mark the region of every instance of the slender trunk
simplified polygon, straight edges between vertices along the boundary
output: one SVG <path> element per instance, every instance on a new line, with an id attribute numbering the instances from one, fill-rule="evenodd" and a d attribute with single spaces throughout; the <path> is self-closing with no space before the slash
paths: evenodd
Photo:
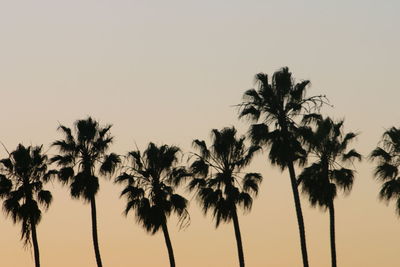
<path id="1" fill-rule="evenodd" d="M 335 228 L 335 218 L 334 207 L 333 200 L 329 206 L 330 225 L 330 235 L 331 249 L 332 267 L 336 267 L 337 266 L 336 257 L 336 253 Z"/>
<path id="2" fill-rule="evenodd" d="M 91 207 L 92 227 L 92 233 L 94 249 L 97 265 L 98 267 L 102 267 L 102 263 L 100 253 L 98 241 L 97 228 L 96 208 L 95 197 L 93 196 L 90 201 Z"/>
<path id="3" fill-rule="evenodd" d="M 168 227 L 167 229 L 166 219 L 162 224 L 162 229 L 164 234 L 166 246 L 167 246 L 169 258 L 170 264 L 171 267 L 175 267 L 175 262 L 173 250 L 171 241 L 169 236 Z"/>
<path id="4" fill-rule="evenodd" d="M 34 223 L 34 220 L 31 219 L 31 234 L 33 246 L 34 252 L 35 267 L 40 267 L 40 266 L 39 247 L 38 242 L 36 230 L 36 227 Z"/>
<path id="5" fill-rule="evenodd" d="M 234 209 L 233 214 L 233 219 L 235 234 L 237 245 L 238 252 L 239 262 L 240 267 L 244 267 L 245 265 L 243 249 L 241 237 L 240 227 L 239 226 L 239 222 L 237 214 L 236 209 Z"/>
<path id="6" fill-rule="evenodd" d="M 302 254 L 303 264 L 304 267 L 308 267 L 309 266 L 308 259 L 306 243 L 306 239 L 304 222 L 303 217 L 298 189 L 294 167 L 293 162 L 289 162 L 288 166 L 290 177 L 291 183 L 294 199 L 297 218 L 300 237 L 300 241 Z"/>

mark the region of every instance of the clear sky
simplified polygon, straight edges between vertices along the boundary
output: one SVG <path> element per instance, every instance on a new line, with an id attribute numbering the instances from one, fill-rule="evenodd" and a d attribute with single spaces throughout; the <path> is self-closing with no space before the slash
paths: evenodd
<path id="1" fill-rule="evenodd" d="M 400 95 L 398 79 L 400 55 L 400 2 L 396 0 L 281 1 L 196 1 L 72 0 L 68 1 L 32 0 L 20 1 L 0 0 L 0 119 L 1 125 L 0 140 L 11 150 L 19 143 L 48 145 L 60 136 L 56 129 L 59 123 L 71 126 L 73 121 L 90 115 L 104 123 L 112 123 L 116 141 L 111 150 L 123 154 L 137 145 L 143 149 L 149 141 L 178 145 L 188 152 L 193 138 L 208 139 L 210 129 L 234 125 L 244 134 L 248 124 L 237 120 L 237 111 L 232 106 L 240 102 L 244 90 L 252 87 L 255 74 L 259 72 L 271 73 L 283 66 L 288 66 L 297 79 L 311 79 L 310 94 L 326 94 L 335 108 L 324 108 L 323 113 L 346 119 L 346 129 L 361 133 L 354 147 L 366 156 L 373 149 L 386 128 L 399 125 L 400 116 L 398 103 Z M 339 196 L 336 206 L 338 263 L 343 267 L 399 267 L 400 220 L 396 216 L 392 205 L 386 206 L 377 200 L 379 185 L 372 177 L 372 164 L 366 160 L 356 166 L 358 171 L 353 191 L 349 196 Z M 287 173 L 281 173 L 267 163 L 266 155 L 259 155 L 250 170 L 261 172 L 265 178 L 252 212 L 240 217 L 247 267 L 271 266 L 280 267 L 301 266 L 301 259 L 293 200 Z M 131 216 L 123 217 L 124 200 L 118 198 L 121 187 L 103 179 L 97 201 L 100 244 L 104 265 L 115 267 L 141 266 L 145 267 L 168 266 L 168 258 L 162 234 L 147 235 Z M 82 267 L 95 266 L 90 229 L 90 207 L 70 198 L 67 190 L 56 183 L 48 185 L 54 194 L 54 202 L 38 227 L 42 267 Z M 192 223 L 185 231 L 179 231 L 174 218 L 169 224 L 177 265 L 183 267 L 216 267 L 237 265 L 236 247 L 232 225 L 223 225 L 216 231 L 210 217 L 203 217 L 196 202 L 192 202 L 190 208 Z M 308 206 L 307 199 L 302 198 L 311 266 L 330 266 L 328 214 Z M 21 246 L 19 229 L 2 215 L 0 220 L 1 266 L 14 267 L 33 266 L 33 255 Z"/>

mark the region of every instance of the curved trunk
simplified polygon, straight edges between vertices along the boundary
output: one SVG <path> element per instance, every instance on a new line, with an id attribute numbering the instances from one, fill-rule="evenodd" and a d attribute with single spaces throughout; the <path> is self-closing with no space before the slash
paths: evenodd
<path id="1" fill-rule="evenodd" d="M 171 241 L 169 235 L 168 229 L 167 227 L 166 220 L 164 220 L 164 221 L 162 224 L 162 229 L 164 234 L 166 246 L 167 246 L 169 258 L 170 264 L 171 267 L 175 267 L 175 262 L 173 250 Z"/>
<path id="2" fill-rule="evenodd" d="M 336 267 L 337 266 L 336 259 L 336 253 L 335 234 L 335 217 L 333 200 L 329 206 L 330 225 L 330 233 L 331 251 L 331 255 L 332 267 Z"/>
<path id="3" fill-rule="evenodd" d="M 92 233 L 94 249 L 96 260 L 97 265 L 98 267 L 102 267 L 102 263 L 100 253 L 98 241 L 97 228 L 97 221 L 95 197 L 92 197 L 90 201 L 91 206 L 91 210 L 92 228 Z"/>
<path id="4" fill-rule="evenodd" d="M 33 246 L 34 252 L 35 267 L 40 267 L 40 266 L 39 247 L 37 238 L 36 227 L 34 223 L 32 222 L 35 221 L 31 219 L 31 234 Z"/>
<path id="5" fill-rule="evenodd" d="M 235 234 L 237 245 L 238 252 L 239 262 L 240 267 L 244 267 L 245 265 L 243 249 L 242 243 L 240 230 L 238 217 L 237 214 L 236 209 L 234 209 L 232 219 L 233 219 Z"/>
<path id="6" fill-rule="evenodd" d="M 302 254 L 303 264 L 304 267 L 309 267 L 308 258 L 306 243 L 306 239 L 304 221 L 301 206 L 297 183 L 293 162 L 289 162 L 288 166 L 290 177 L 291 183 L 294 199 L 297 218 L 300 237 L 301 250 Z"/>

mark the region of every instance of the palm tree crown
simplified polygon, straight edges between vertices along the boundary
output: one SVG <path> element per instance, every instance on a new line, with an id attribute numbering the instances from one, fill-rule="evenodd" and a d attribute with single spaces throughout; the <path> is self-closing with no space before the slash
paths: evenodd
<path id="1" fill-rule="evenodd" d="M 128 153 L 127 157 L 130 163 L 125 172 L 116 178 L 116 183 L 125 183 L 126 185 L 120 196 L 126 196 L 128 202 L 125 211 L 125 215 L 134 210 L 138 222 L 151 234 L 155 234 L 172 213 L 176 213 L 181 219 L 188 218 L 187 206 L 188 202 L 185 198 L 174 192 L 176 186 L 180 184 L 181 180 L 188 176 L 186 170 L 182 167 L 178 165 L 178 153 L 180 150 L 178 147 L 165 145 L 158 146 L 150 142 L 147 148 L 142 154 L 139 150 L 132 151 Z"/>
<path id="2" fill-rule="evenodd" d="M 158 146 L 150 142 L 147 148 L 142 154 L 139 150 L 132 151 L 128 153 L 127 158 L 130 163 L 126 168 L 126 171 L 116 178 L 116 183 L 124 183 L 125 187 L 120 196 L 125 196 L 127 200 L 125 211 L 126 216 L 131 211 L 135 211 L 136 219 L 149 233 L 154 234 L 161 228 L 163 232 L 168 252 L 171 267 L 175 267 L 175 261 L 174 254 L 167 226 L 167 219 L 173 212 L 179 217 L 182 227 L 189 222 L 189 215 L 187 209 L 188 201 L 183 197 L 175 192 L 176 187 L 188 176 L 185 168 L 178 165 L 178 155 L 180 151 L 179 147 L 164 145 Z"/>
<path id="3" fill-rule="evenodd" d="M 240 104 L 241 110 L 239 117 L 246 117 L 255 122 L 262 120 L 262 123 L 251 125 L 249 134 L 255 144 L 270 146 L 269 158 L 272 164 L 277 164 L 284 170 L 289 163 L 297 161 L 304 163 L 306 156 L 306 152 L 302 147 L 296 132 L 297 127 L 296 118 L 300 115 L 308 113 L 319 108 L 324 102 L 324 96 L 318 96 L 306 97 L 305 94 L 310 81 L 306 80 L 296 84 L 287 66 L 274 73 L 270 84 L 268 74 L 260 73 L 255 76 L 259 89 L 250 89 L 245 92 L 243 97 L 244 101 Z"/>
<path id="4" fill-rule="evenodd" d="M 35 266 L 40 267 L 39 247 L 37 236 L 36 227 L 39 223 L 41 219 L 42 213 L 40 205 L 47 210 L 52 201 L 52 195 L 50 191 L 43 189 L 44 183 L 48 182 L 54 173 L 48 170 L 48 157 L 42 151 L 42 146 L 31 146 L 25 147 L 20 143 L 15 150 L 9 154 L 9 157 L 0 160 L 0 196 L 5 199 L 3 205 L 5 213 L 11 216 L 14 223 L 21 222 L 21 240 L 23 240 L 25 245 L 32 244 L 34 251 Z"/>
<path id="5" fill-rule="evenodd" d="M 354 132 L 343 133 L 343 120 L 335 122 L 329 117 L 324 119 L 319 115 L 312 114 L 304 117 L 303 121 L 305 126 L 300 128 L 304 142 L 305 142 L 312 156 L 315 157 L 315 162 L 310 166 L 304 169 L 299 178 L 304 193 L 308 195 L 310 203 L 314 206 L 317 205 L 324 208 L 328 208 L 337 194 L 337 189 L 341 189 L 346 192 L 350 191 L 352 187 L 354 179 L 354 169 L 344 168 L 342 164 L 351 163 L 356 159 L 361 160 L 361 155 L 353 149 L 348 150 L 348 145 L 356 136 Z M 314 124 L 312 128 L 309 124 Z"/>
<path id="6" fill-rule="evenodd" d="M 396 202 L 396 211 L 400 216 L 400 177 L 398 176 L 399 172 L 400 162 L 400 128 L 392 127 L 384 132 L 383 137 L 382 135 L 381 145 L 374 149 L 370 156 L 372 159 L 377 161 L 377 165 L 375 169 L 375 176 L 383 183 L 379 194 L 381 199 L 386 201 L 395 200 Z"/>
<path id="7" fill-rule="evenodd" d="M 195 160 L 191 165 L 191 170 L 193 178 L 189 184 L 189 190 L 196 190 L 196 195 L 199 200 L 205 214 L 211 209 L 217 228 L 221 222 L 228 222 L 233 221 L 238 250 L 239 263 L 241 267 L 245 266 L 243 249 L 237 212 L 237 206 L 241 206 L 246 210 L 250 210 L 253 202 L 253 196 L 257 195 L 262 178 L 261 174 L 257 173 L 241 173 L 242 169 L 250 164 L 253 155 L 261 148 L 257 146 L 245 147 L 245 136 L 237 137 L 235 127 L 212 130 L 212 145 L 208 148 L 205 141 L 195 140 L 193 142 L 194 147 L 198 149 L 200 153 L 194 153 Z"/>
<path id="8" fill-rule="evenodd" d="M 75 121 L 75 136 L 70 128 L 60 125 L 59 129 L 64 135 L 64 139 L 55 141 L 52 145 L 58 149 L 61 154 L 52 157 L 51 161 L 56 163 L 61 167 L 58 173 L 59 180 L 64 184 L 69 184 L 70 188 L 70 193 L 73 198 L 82 198 L 88 202 L 97 194 L 99 187 L 98 175 L 104 175 L 113 173 L 117 165 L 120 161 L 118 156 L 114 153 L 106 154 L 113 140 L 109 132 L 111 125 L 103 127 L 99 126 L 98 122 L 89 117 L 87 119 Z"/>
<path id="9" fill-rule="evenodd" d="M 43 184 L 49 181 L 52 173 L 48 171 L 48 158 L 42 151 L 42 146 L 38 146 L 34 147 L 30 146 L 26 147 L 21 144 L 19 144 L 15 151 L 11 152 L 8 158 L 0 159 L 1 167 L 1 171 L 2 175 L 0 177 L 4 200 L 4 211 L 13 218 L 14 223 L 18 222 L 22 222 L 21 234 L 21 238 L 26 245 L 30 242 L 32 225 L 37 225 L 40 221 L 42 213 L 39 206 L 42 205 L 46 210 L 52 202 L 52 195 L 50 191 L 43 189 Z"/>
<path id="10" fill-rule="evenodd" d="M 200 153 L 193 153 L 196 159 L 191 165 L 191 171 L 194 177 L 189 184 L 189 190 L 197 190 L 197 196 L 205 213 L 211 210 L 218 228 L 220 222 L 229 222 L 232 218 L 232 214 L 238 204 L 245 209 L 250 210 L 253 202 L 252 196 L 257 195 L 262 178 L 261 174 L 257 173 L 247 173 L 243 174 L 241 171 L 244 167 L 248 166 L 253 156 L 260 148 L 257 146 L 245 147 L 245 136 L 236 137 L 237 130 L 233 127 L 231 128 L 224 128 L 220 131 L 216 129 L 212 129 L 212 145 L 208 148 L 205 141 L 195 140 L 193 142 L 194 147 L 198 149 Z"/>

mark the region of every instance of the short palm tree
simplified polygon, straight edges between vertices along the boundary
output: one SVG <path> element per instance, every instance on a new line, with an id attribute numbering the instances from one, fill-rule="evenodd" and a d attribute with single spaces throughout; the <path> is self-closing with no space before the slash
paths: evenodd
<path id="1" fill-rule="evenodd" d="M 261 174 L 257 173 L 242 173 L 243 168 L 249 165 L 253 156 L 260 148 L 257 146 L 245 147 L 245 136 L 237 137 L 235 127 L 221 129 L 220 131 L 212 129 L 212 144 L 208 148 L 205 141 L 195 140 L 193 142 L 194 147 L 198 149 L 200 153 L 194 153 L 195 159 L 190 168 L 193 178 L 189 184 L 189 190 L 196 190 L 196 195 L 202 207 L 205 214 L 209 211 L 211 211 L 216 222 L 216 228 L 222 222 L 228 222 L 233 221 L 239 259 L 239 263 L 241 267 L 245 266 L 244 254 L 237 210 L 240 205 L 246 210 L 250 210 L 253 202 L 253 196 L 257 195 L 262 178 Z"/>
<path id="2" fill-rule="evenodd" d="M 361 160 L 361 155 L 353 149 L 348 150 L 348 145 L 356 137 L 355 133 L 349 132 L 345 134 L 343 131 L 343 121 L 334 122 L 330 117 L 323 119 L 321 115 L 314 115 L 305 116 L 303 120 L 305 126 L 300 128 L 302 135 L 311 155 L 316 159 L 311 165 L 303 170 L 299 177 L 302 186 L 303 192 L 307 195 L 312 206 L 318 206 L 329 210 L 330 222 L 331 258 L 332 267 L 337 267 L 336 253 L 335 230 L 335 217 L 334 200 L 337 195 L 338 188 L 348 193 L 351 190 L 354 178 L 354 170 L 342 166 L 347 163 L 353 163 L 354 159 Z"/>
<path id="3" fill-rule="evenodd" d="M 395 200 L 396 202 L 396 211 L 400 216 L 400 178 L 399 174 L 400 162 L 400 128 L 392 127 L 384 132 L 381 142 L 381 146 L 379 146 L 370 154 L 370 158 L 377 161 L 377 165 L 375 169 L 375 176 L 383 183 L 379 194 L 381 199 L 386 201 Z"/>
<path id="4" fill-rule="evenodd" d="M 126 196 L 127 202 L 125 213 L 126 216 L 130 211 L 134 211 L 138 222 L 151 234 L 155 234 L 161 228 L 163 232 L 168 252 L 171 267 L 175 267 L 175 259 L 172 245 L 167 225 L 167 220 L 172 213 L 175 213 L 184 224 L 188 222 L 187 200 L 183 197 L 175 193 L 176 188 L 188 175 L 184 167 L 178 166 L 178 155 L 180 151 L 179 147 L 164 145 L 158 146 L 150 142 L 147 148 L 142 154 L 139 150 L 132 151 L 128 153 L 127 157 L 129 164 L 121 175 L 117 177 L 115 181 L 126 185 L 120 196 Z"/>
<path id="5" fill-rule="evenodd" d="M 52 173 L 48 171 L 48 158 L 42 151 L 42 146 L 30 146 L 26 147 L 19 143 L 17 148 L 9 154 L 9 157 L 0 160 L 0 191 L 1 195 L 4 199 L 3 208 L 7 215 L 10 215 L 14 223 L 21 222 L 21 240 L 23 240 L 25 245 L 32 244 L 34 251 L 35 267 L 40 267 L 39 247 L 36 228 L 41 219 L 42 212 L 39 206 L 42 205 L 46 210 L 52 202 L 52 195 L 50 191 L 43 189 L 43 184 L 48 181 Z"/>
<path id="6" fill-rule="evenodd" d="M 60 154 L 52 157 L 51 161 L 56 163 L 60 168 L 58 171 L 58 177 L 61 183 L 69 185 L 72 198 L 82 199 L 86 202 L 90 202 L 91 208 L 93 242 L 96 260 L 98 267 L 102 267 L 102 262 L 99 248 L 97 230 L 97 217 L 95 197 L 99 189 L 98 175 L 103 175 L 112 174 L 120 161 L 119 157 L 116 154 L 107 152 L 114 138 L 110 134 L 111 124 L 104 127 L 99 126 L 99 123 L 90 117 L 75 122 L 74 133 L 70 128 L 60 125 L 58 129 L 64 134 L 64 139 L 53 142 L 52 146 L 58 148 Z"/>
<path id="7" fill-rule="evenodd" d="M 298 189 L 298 183 L 294 167 L 295 163 L 304 164 L 307 155 L 301 144 L 297 131 L 297 125 L 296 120 L 304 114 L 312 112 L 319 108 L 324 102 L 324 96 L 305 97 L 306 89 L 310 82 L 306 80 L 296 84 L 287 66 L 274 73 L 270 82 L 267 74 L 261 73 L 257 74 L 255 78 L 259 89 L 248 89 L 244 94 L 243 101 L 240 105 L 241 109 L 239 117 L 246 117 L 256 123 L 251 125 L 249 134 L 254 144 L 270 147 L 269 158 L 273 165 L 278 165 L 283 170 L 287 168 L 289 172 L 293 194 L 299 230 L 302 255 L 304 267 L 309 267 L 306 243 L 306 237 L 303 217 Z M 257 124 L 258 120 L 262 122 Z"/>

